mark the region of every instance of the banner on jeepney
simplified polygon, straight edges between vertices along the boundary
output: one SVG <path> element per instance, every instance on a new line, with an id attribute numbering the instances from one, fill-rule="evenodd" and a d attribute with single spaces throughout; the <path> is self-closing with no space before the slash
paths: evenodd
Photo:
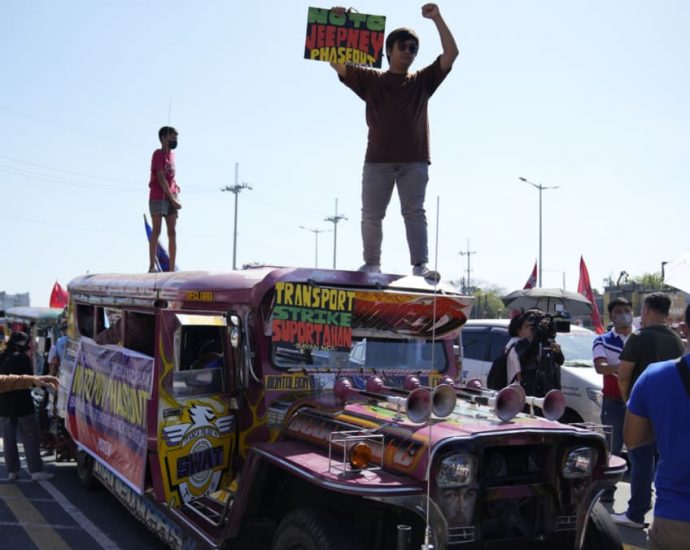
<path id="1" fill-rule="evenodd" d="M 351 290 L 321 287 L 310 284 L 283 282 L 277 282 L 275 305 L 273 309 L 272 330 L 272 340 L 274 345 L 278 344 L 283 352 L 308 350 L 315 351 L 350 351 L 352 343 L 352 313 L 354 305 L 355 292 Z"/>
<path id="2" fill-rule="evenodd" d="M 305 59 L 317 60 L 342 64 L 347 63 L 370 66 L 380 68 L 382 64 L 383 51 L 385 38 L 385 16 L 363 14 L 352 10 L 343 11 L 313 7 L 309 7 L 304 55 Z"/>
<path id="3" fill-rule="evenodd" d="M 74 440 L 85 450 L 133 489 L 142 494 L 144 489 L 145 471 L 146 466 L 147 402 L 151 395 L 153 382 L 153 358 L 148 356 L 119 347 L 98 345 L 92 340 L 82 338 L 76 357 L 67 407 L 67 427 Z"/>

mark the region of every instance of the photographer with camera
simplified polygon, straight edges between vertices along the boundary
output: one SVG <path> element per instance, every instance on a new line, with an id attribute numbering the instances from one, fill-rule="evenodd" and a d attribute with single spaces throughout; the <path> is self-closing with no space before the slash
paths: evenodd
<path id="1" fill-rule="evenodd" d="M 560 389 L 560 368 L 564 361 L 564 357 L 559 344 L 555 342 L 556 333 L 560 327 L 559 322 L 549 315 L 540 310 L 528 310 L 526 313 L 529 323 L 532 328 L 532 334 L 528 339 L 529 343 L 518 351 L 521 367 L 520 381 L 527 394 L 531 396 L 542 397 L 552 389 Z"/>

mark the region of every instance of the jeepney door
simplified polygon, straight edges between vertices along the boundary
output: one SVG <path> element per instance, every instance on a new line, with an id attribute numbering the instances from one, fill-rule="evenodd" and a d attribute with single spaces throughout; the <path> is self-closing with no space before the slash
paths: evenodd
<path id="1" fill-rule="evenodd" d="M 158 451 L 163 492 L 167 503 L 172 507 L 178 507 L 196 498 L 209 495 L 229 485 L 233 476 L 233 459 L 237 442 L 236 417 L 237 403 L 235 392 L 233 356 L 229 342 L 227 315 L 220 313 L 192 313 L 176 311 L 164 311 L 160 313 L 155 354 L 160 362 L 158 386 Z"/>

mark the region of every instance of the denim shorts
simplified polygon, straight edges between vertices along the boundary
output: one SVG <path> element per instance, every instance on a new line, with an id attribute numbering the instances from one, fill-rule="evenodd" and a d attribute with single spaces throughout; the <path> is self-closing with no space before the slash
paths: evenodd
<path id="1" fill-rule="evenodd" d="M 153 200 L 149 200 L 149 208 L 151 216 L 159 215 L 165 217 L 172 215 L 177 216 L 178 214 L 178 209 L 174 208 L 170 201 L 166 198 L 167 199 Z"/>

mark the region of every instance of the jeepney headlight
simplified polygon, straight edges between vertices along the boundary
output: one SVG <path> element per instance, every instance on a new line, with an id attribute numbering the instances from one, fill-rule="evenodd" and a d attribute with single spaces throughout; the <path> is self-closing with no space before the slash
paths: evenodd
<path id="1" fill-rule="evenodd" d="M 472 482 L 474 478 L 475 469 L 475 457 L 469 454 L 452 454 L 441 460 L 436 479 L 436 483 L 438 487 L 460 487 L 468 484 Z"/>
<path id="2" fill-rule="evenodd" d="M 570 450 L 566 456 L 562 470 L 563 477 L 569 479 L 589 477 L 592 473 L 597 454 L 595 449 L 590 447 L 582 447 Z"/>

